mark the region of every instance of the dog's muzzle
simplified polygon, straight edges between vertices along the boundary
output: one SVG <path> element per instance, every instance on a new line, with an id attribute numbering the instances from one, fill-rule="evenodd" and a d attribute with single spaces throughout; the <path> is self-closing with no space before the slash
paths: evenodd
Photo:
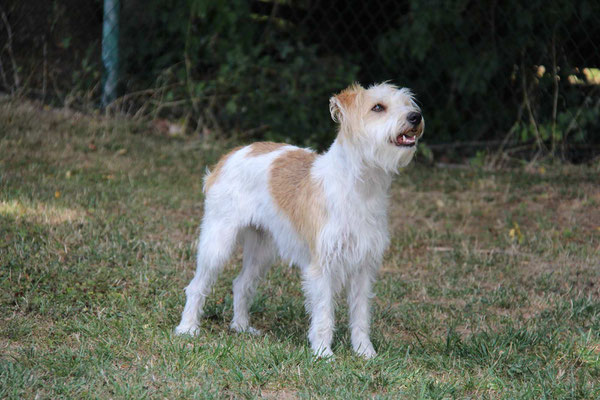
<path id="1" fill-rule="evenodd" d="M 417 125 L 403 131 L 398 134 L 394 139 L 390 139 L 390 142 L 399 147 L 411 147 L 416 145 L 418 138 L 422 135 L 423 131 L 423 125 L 420 120 Z"/>
<path id="2" fill-rule="evenodd" d="M 409 124 L 410 128 L 406 129 L 398 134 L 394 139 L 390 139 L 390 142 L 399 147 L 412 147 L 416 145 L 418 138 L 422 135 L 424 126 L 423 121 L 422 114 L 419 112 L 411 112 L 406 116 L 406 120 Z"/>

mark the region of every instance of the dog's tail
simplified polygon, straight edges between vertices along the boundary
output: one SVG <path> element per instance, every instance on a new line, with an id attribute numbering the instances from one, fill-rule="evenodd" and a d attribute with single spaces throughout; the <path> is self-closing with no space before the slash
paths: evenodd
<path id="1" fill-rule="evenodd" d="M 210 186 L 214 183 L 213 180 L 215 179 L 211 179 L 212 172 L 209 168 L 208 165 L 205 170 L 205 174 L 203 180 L 203 185 L 202 190 L 205 195 Z"/>

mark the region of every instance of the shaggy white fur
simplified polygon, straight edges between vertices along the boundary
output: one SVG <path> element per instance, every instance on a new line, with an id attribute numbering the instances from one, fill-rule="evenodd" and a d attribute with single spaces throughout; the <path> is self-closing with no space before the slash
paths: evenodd
<path id="1" fill-rule="evenodd" d="M 316 356 L 330 356 L 334 325 L 334 298 L 345 287 L 349 306 L 352 347 L 357 353 L 369 359 L 376 354 L 369 337 L 370 321 L 369 299 L 373 296 L 372 285 L 389 241 L 387 222 L 388 194 L 393 175 L 411 161 L 416 150 L 416 144 L 424 129 L 424 122 L 410 90 L 384 83 L 365 88 L 355 84 L 330 99 L 331 118 L 340 123 L 339 135 L 326 153 L 318 155 L 307 149 L 271 143 L 260 143 L 238 149 L 225 156 L 205 181 L 205 211 L 198 245 L 196 274 L 186 289 L 187 299 L 180 324 L 176 329 L 177 334 L 196 334 L 205 299 L 217 277 L 238 242 L 243 245 L 243 264 L 241 272 L 233 282 L 234 314 L 231 329 L 259 333 L 249 325 L 249 307 L 258 282 L 278 256 L 301 269 L 308 313 L 310 317 L 309 341 Z"/>

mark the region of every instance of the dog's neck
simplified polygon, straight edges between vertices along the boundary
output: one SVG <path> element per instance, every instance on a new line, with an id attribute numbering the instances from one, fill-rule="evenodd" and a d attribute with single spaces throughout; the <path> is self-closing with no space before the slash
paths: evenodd
<path id="1" fill-rule="evenodd" d="M 392 178 L 392 174 L 377 166 L 366 163 L 362 156 L 353 146 L 336 139 L 328 151 L 322 155 L 323 166 L 329 169 L 333 169 L 329 175 L 332 176 L 347 188 L 366 197 L 385 195 L 386 196 L 391 184 Z"/>

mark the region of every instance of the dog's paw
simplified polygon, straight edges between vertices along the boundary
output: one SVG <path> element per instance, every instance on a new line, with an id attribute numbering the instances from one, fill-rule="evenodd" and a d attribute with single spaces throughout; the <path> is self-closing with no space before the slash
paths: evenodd
<path id="1" fill-rule="evenodd" d="M 321 347 L 317 349 L 313 349 L 314 356 L 317 358 L 324 359 L 332 360 L 334 358 L 334 354 L 330 347 Z"/>
<path id="2" fill-rule="evenodd" d="M 196 325 L 181 325 L 181 324 L 175 328 L 175 334 L 178 335 L 185 335 L 196 336 L 199 332 L 199 327 Z"/>
<path id="3" fill-rule="evenodd" d="M 230 326 L 230 329 L 236 332 L 241 333 L 247 333 L 252 335 L 257 336 L 261 335 L 263 333 L 261 331 L 257 329 L 252 327 L 252 326 L 240 324 L 236 322 L 232 322 Z"/>
<path id="4" fill-rule="evenodd" d="M 366 342 L 368 343 L 362 343 L 361 345 L 354 348 L 356 354 L 366 359 L 370 359 L 376 356 L 377 354 L 374 348 L 370 342 Z"/>

